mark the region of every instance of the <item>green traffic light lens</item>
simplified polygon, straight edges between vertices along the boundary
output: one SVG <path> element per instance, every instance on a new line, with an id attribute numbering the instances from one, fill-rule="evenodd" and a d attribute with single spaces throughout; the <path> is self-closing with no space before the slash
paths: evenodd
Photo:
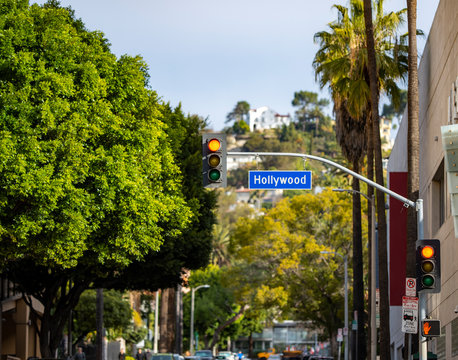
<path id="1" fill-rule="evenodd" d="M 211 181 L 218 181 L 220 179 L 221 175 L 220 171 L 216 169 L 213 169 L 209 171 L 208 176 Z"/>
<path id="2" fill-rule="evenodd" d="M 428 273 L 429 273 L 434 270 L 434 263 L 431 261 L 424 261 L 421 266 L 423 272 Z"/>
<path id="3" fill-rule="evenodd" d="M 435 280 L 433 276 L 429 275 L 426 275 L 422 277 L 422 284 L 427 287 L 430 287 L 434 285 Z"/>
<path id="4" fill-rule="evenodd" d="M 215 167 L 219 165 L 221 161 L 220 157 L 217 155 L 211 155 L 208 160 L 209 165 L 213 167 Z"/>

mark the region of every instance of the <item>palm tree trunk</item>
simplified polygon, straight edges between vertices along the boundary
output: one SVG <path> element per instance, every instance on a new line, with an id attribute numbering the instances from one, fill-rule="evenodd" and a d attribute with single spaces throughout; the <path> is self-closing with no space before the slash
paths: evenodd
<path id="1" fill-rule="evenodd" d="M 409 70 L 408 85 L 408 131 L 407 140 L 408 162 L 408 185 L 407 183 L 408 198 L 416 203 L 419 197 L 419 113 L 418 84 L 417 61 L 416 21 L 417 8 L 415 0 L 407 0 L 409 49 L 408 52 L 408 66 Z M 406 266 L 406 277 L 415 277 L 415 253 L 416 241 L 418 237 L 417 230 L 416 210 L 412 208 L 408 208 L 407 227 Z M 412 342 L 413 353 L 418 351 L 418 336 L 415 336 Z M 406 357 L 408 352 L 406 351 Z"/>
<path id="2" fill-rule="evenodd" d="M 353 310 L 358 312 L 358 335 L 357 348 L 353 346 L 353 359 L 366 359 L 366 333 L 365 328 L 366 320 L 366 316 L 364 308 L 364 287 L 362 239 L 361 212 L 361 204 L 359 179 L 354 178 L 352 183 L 353 195 L 353 279 Z M 353 168 L 355 172 L 359 173 L 359 160 L 355 159 L 353 163 Z"/>
<path id="3" fill-rule="evenodd" d="M 385 197 L 383 192 L 377 190 L 377 209 L 379 244 L 379 273 L 380 295 L 380 360 L 386 360 L 390 359 L 390 332 L 389 309 L 389 290 L 388 267 L 387 244 L 387 235 L 385 205 Z M 378 92 L 378 74 L 376 60 L 372 18 L 372 5 L 371 0 L 364 0 L 364 11 L 368 59 L 368 66 L 371 95 L 371 107 L 373 130 L 376 182 L 381 185 L 384 185 L 381 148 L 380 129 L 378 107 L 379 103 Z"/>

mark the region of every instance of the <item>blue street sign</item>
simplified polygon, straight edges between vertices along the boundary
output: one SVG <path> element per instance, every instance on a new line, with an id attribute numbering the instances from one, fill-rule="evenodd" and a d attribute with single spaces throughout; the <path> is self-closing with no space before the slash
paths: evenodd
<path id="1" fill-rule="evenodd" d="M 270 190 L 281 189 L 294 189 L 311 190 L 311 171 L 249 171 L 249 189 L 266 189 Z"/>

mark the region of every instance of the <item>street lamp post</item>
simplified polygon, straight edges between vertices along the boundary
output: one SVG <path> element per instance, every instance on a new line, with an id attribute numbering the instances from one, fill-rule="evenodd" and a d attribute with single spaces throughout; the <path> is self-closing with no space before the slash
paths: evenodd
<path id="1" fill-rule="evenodd" d="M 371 316 L 370 326 L 371 332 L 371 360 L 376 360 L 376 354 L 377 349 L 376 340 L 377 336 L 376 329 L 376 258 L 375 235 L 375 196 L 376 195 L 372 194 L 371 198 L 361 192 L 355 190 L 349 189 L 333 189 L 333 191 L 340 192 L 357 193 L 363 196 L 367 201 L 371 203 L 372 212 L 371 217 L 371 238 L 372 236 L 371 252 Z"/>
<path id="2" fill-rule="evenodd" d="M 190 352 L 192 356 L 194 353 L 194 306 L 195 292 L 200 289 L 203 288 L 208 288 L 211 286 L 209 285 L 200 285 L 195 288 L 191 288 L 191 309 L 190 330 Z"/>
<path id="3" fill-rule="evenodd" d="M 348 272 L 347 255 L 344 256 L 336 252 L 332 251 L 321 251 L 322 254 L 331 254 L 336 255 L 340 257 L 344 260 L 344 340 L 345 344 L 344 353 L 344 360 L 348 360 L 348 353 L 349 355 L 348 346 Z"/>

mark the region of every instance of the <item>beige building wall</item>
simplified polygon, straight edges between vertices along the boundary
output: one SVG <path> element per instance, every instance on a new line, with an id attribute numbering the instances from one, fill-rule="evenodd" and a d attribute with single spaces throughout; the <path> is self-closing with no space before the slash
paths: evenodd
<path id="1" fill-rule="evenodd" d="M 444 154 L 441 138 L 441 126 L 449 124 L 450 116 L 449 100 L 452 87 L 458 76 L 458 0 L 441 0 L 437 11 L 419 67 L 420 147 L 420 197 L 424 202 L 424 239 L 441 239 L 441 284 L 442 288 L 440 294 L 431 294 L 427 296 L 427 314 L 441 321 L 443 336 L 428 342 L 428 350 L 438 354 L 438 359 L 458 359 L 458 314 L 454 311 L 458 304 L 458 241 L 455 237 L 444 164 Z M 389 162 L 388 171 L 407 171 L 407 129 L 407 117 L 405 113 Z M 399 330 L 392 327 L 392 334 Z"/>

